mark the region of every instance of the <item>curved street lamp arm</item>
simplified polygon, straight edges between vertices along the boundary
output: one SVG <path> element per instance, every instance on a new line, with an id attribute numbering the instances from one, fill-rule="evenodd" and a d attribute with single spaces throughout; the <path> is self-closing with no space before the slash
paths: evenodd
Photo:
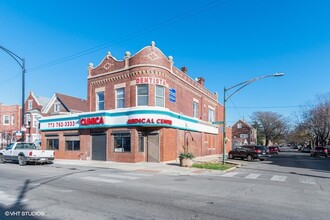
<path id="1" fill-rule="evenodd" d="M 268 75 L 255 78 L 245 81 L 230 87 L 231 88 L 225 88 L 225 92 L 227 92 L 227 91 L 237 87 L 240 86 L 242 86 L 236 90 L 226 98 L 225 97 L 225 101 L 226 101 L 232 96 L 245 87 L 250 84 L 258 80 L 270 77 L 276 77 L 285 75 L 282 73 L 274 73 L 276 74 L 272 74 Z"/>
<path id="2" fill-rule="evenodd" d="M 226 98 L 225 97 L 225 101 L 226 101 L 239 91 L 248 85 L 254 82 L 255 81 L 256 81 L 255 79 L 254 81 L 248 82 L 236 90 Z"/>
<path id="3" fill-rule="evenodd" d="M 24 117 L 25 111 L 24 107 L 25 97 L 25 75 L 26 71 L 25 66 L 25 60 L 26 59 L 22 58 L 13 52 L 4 47 L 0 45 L 0 49 L 1 49 L 11 56 L 14 60 L 18 63 L 22 70 L 22 105 L 21 122 L 23 127 L 24 125 Z M 24 137 L 23 138 L 24 140 Z"/>
<path id="4" fill-rule="evenodd" d="M 21 67 L 23 69 L 25 68 L 23 64 L 24 63 L 24 59 L 20 57 L 11 51 L 7 49 L 2 46 L 0 46 L 0 50 L 1 49 L 11 56 Z M 21 62 L 18 61 L 20 60 Z"/>

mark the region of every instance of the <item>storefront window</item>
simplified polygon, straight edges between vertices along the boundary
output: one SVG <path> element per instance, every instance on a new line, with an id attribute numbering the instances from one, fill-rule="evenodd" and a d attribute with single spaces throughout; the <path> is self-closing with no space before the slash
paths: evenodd
<path id="1" fill-rule="evenodd" d="M 148 104 L 148 95 L 149 97 L 148 90 L 148 85 L 137 85 L 137 106 L 147 106 Z"/>
<path id="2" fill-rule="evenodd" d="M 69 134 L 64 134 L 65 138 L 65 149 L 69 151 L 79 151 L 80 149 L 80 137 L 79 135 Z"/>
<path id="3" fill-rule="evenodd" d="M 125 90 L 124 88 L 120 88 L 116 90 L 116 100 L 117 108 L 124 108 L 125 106 Z"/>
<path id="4" fill-rule="evenodd" d="M 115 152 L 131 152 L 131 135 L 126 133 L 117 133 L 119 134 L 114 134 L 114 148 Z"/>
<path id="5" fill-rule="evenodd" d="M 47 139 L 46 144 L 46 149 L 49 150 L 59 150 L 59 139 Z"/>
<path id="6" fill-rule="evenodd" d="M 66 140 L 66 150 L 75 151 L 79 151 L 80 149 L 80 141 L 68 140 Z"/>
<path id="7" fill-rule="evenodd" d="M 156 88 L 156 106 L 163 107 L 165 106 L 164 97 L 164 92 L 165 94 L 164 90 L 165 91 L 163 86 L 161 86 L 157 85 Z"/>

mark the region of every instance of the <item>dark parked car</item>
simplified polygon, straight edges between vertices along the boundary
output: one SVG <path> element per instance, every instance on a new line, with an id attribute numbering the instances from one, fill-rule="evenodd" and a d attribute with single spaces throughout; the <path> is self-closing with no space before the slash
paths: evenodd
<path id="1" fill-rule="evenodd" d="M 269 157 L 269 151 L 268 147 L 260 145 L 242 145 L 230 151 L 229 150 L 228 157 L 230 159 L 238 158 L 245 159 L 245 158 L 249 161 L 253 161 L 254 159 L 258 159 L 262 161 Z"/>
<path id="2" fill-rule="evenodd" d="M 315 148 L 311 150 L 311 156 L 313 157 L 317 156 L 321 156 L 328 157 L 329 153 L 328 149 L 325 147 L 315 147 Z"/>
<path id="3" fill-rule="evenodd" d="M 269 149 L 269 153 L 272 155 L 274 155 L 278 154 L 279 150 L 280 149 L 276 146 L 269 146 L 268 149 Z"/>

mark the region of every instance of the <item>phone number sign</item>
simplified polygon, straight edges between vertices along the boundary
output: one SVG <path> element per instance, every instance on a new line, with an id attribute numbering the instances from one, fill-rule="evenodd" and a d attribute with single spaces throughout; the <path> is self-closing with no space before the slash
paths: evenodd
<path id="1" fill-rule="evenodd" d="M 45 128 L 50 128 L 48 129 L 55 128 L 74 128 L 79 126 L 80 125 L 76 122 L 78 121 L 73 120 L 70 120 L 66 121 L 52 122 L 44 123 L 46 124 Z"/>

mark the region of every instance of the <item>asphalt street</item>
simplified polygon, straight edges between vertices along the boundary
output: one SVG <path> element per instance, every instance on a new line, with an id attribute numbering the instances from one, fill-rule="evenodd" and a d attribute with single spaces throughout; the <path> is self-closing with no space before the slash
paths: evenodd
<path id="1" fill-rule="evenodd" d="M 22 167 L 12 163 L 0 164 L 0 219 L 149 219 L 269 219 L 327 219 L 330 214 L 328 206 L 330 202 L 330 158 L 314 158 L 305 153 L 293 152 L 280 152 L 280 154 L 265 161 L 246 162 L 244 166 L 227 173 L 212 173 L 197 175 L 172 175 L 153 172 L 139 171 L 131 171 L 109 168 L 57 164 L 47 165 L 30 165 Z"/>

